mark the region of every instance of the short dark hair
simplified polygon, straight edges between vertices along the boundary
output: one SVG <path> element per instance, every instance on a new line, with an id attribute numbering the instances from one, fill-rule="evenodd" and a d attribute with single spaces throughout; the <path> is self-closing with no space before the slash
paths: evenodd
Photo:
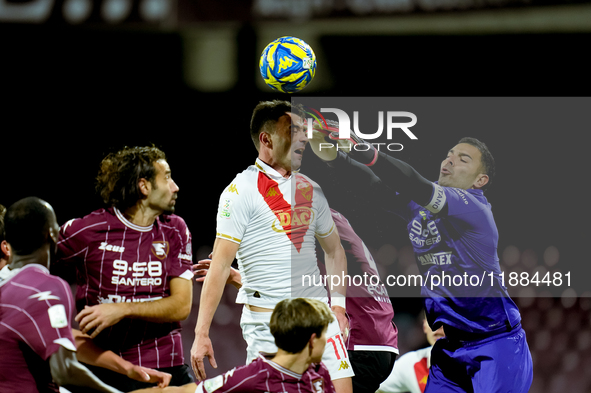
<path id="1" fill-rule="evenodd" d="M 301 105 L 292 105 L 291 102 L 283 100 L 273 100 L 271 101 L 262 101 L 257 104 L 253 111 L 250 124 L 250 132 L 251 138 L 258 151 L 259 149 L 259 135 L 265 128 L 269 127 L 268 132 L 273 134 L 274 130 L 273 125 L 284 115 L 289 112 L 294 112 L 303 117 L 304 112 Z"/>
<path id="2" fill-rule="evenodd" d="M 143 197 L 139 185 L 139 181 L 142 177 L 154 185 L 154 181 L 156 176 L 156 169 L 154 164 L 161 159 L 166 160 L 165 153 L 158 148 L 153 146 L 135 147 L 125 147 L 117 152 L 108 154 L 101 162 L 99 171 L 96 180 L 96 189 L 102 198 L 105 204 L 116 207 L 122 211 L 134 205 Z"/>
<path id="3" fill-rule="evenodd" d="M 49 240 L 49 228 L 52 218 L 51 210 L 47 208 L 47 203 L 36 197 L 27 197 L 16 202 L 7 209 L 4 220 L 4 224 L 6 240 L 10 245 L 13 252 L 19 255 L 28 255 L 41 248 Z"/>
<path id="4" fill-rule="evenodd" d="M 305 298 L 296 298 L 281 300 L 275 307 L 270 319 L 270 330 L 275 339 L 276 346 L 281 349 L 289 353 L 300 353 L 305 347 L 314 332 L 318 338 L 322 333 L 334 319 L 330 310 L 325 303 L 315 299 Z"/>
<path id="5" fill-rule="evenodd" d="M 481 172 L 488 175 L 489 179 L 488 183 L 484 186 L 482 188 L 483 191 L 489 188 L 493 180 L 496 171 L 495 162 L 494 158 L 485 143 L 475 138 L 469 137 L 464 137 L 457 143 L 464 143 L 469 144 L 477 148 L 481 153 Z"/>

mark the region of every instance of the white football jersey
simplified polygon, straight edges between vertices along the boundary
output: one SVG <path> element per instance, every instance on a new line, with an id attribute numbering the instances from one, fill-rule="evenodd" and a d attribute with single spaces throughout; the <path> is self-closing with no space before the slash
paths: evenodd
<path id="1" fill-rule="evenodd" d="M 327 292 L 321 281 L 315 250 L 315 236 L 327 237 L 336 229 L 325 197 L 320 187 L 314 182 L 302 174 L 294 173 L 286 179 L 258 158 L 256 163 L 237 175 L 228 187 L 221 194 L 218 206 L 216 236 L 239 244 L 237 258 L 243 285 L 237 296 L 237 303 L 253 305 L 272 309 L 281 300 L 292 297 L 308 297 L 321 299 L 327 302 Z"/>
<path id="2" fill-rule="evenodd" d="M 395 363 L 392 371 L 388 378 L 382 382 L 376 393 L 423 393 L 425 389 L 429 373 L 430 363 L 430 358 L 432 346 L 409 352 L 400 357 Z"/>

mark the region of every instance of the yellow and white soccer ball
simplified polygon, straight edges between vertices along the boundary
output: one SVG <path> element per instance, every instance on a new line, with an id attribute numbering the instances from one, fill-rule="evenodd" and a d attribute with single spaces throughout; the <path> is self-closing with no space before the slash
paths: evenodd
<path id="1" fill-rule="evenodd" d="M 306 87 L 314 77 L 316 68 L 316 57 L 311 47 L 305 42 L 298 38 L 290 36 L 285 36 L 277 39 L 268 44 L 262 53 L 259 64 L 260 71 L 265 83 L 273 89 L 286 93 L 294 93 Z"/>

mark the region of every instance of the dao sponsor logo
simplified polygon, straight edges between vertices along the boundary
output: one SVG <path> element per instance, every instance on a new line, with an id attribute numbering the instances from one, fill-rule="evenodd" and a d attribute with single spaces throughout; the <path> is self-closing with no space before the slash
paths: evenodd
<path id="1" fill-rule="evenodd" d="M 411 112 L 403 111 L 387 111 L 384 115 L 384 111 L 378 111 L 378 130 L 373 133 L 365 133 L 360 131 L 359 126 L 359 111 L 353 111 L 353 130 L 351 130 L 351 121 L 349 115 L 343 110 L 336 108 L 321 108 L 319 112 L 327 112 L 334 113 L 338 119 L 338 131 L 333 133 L 332 139 L 339 139 L 350 140 L 352 131 L 357 137 L 366 141 L 375 139 L 381 136 L 384 130 L 384 121 L 386 124 L 386 136 L 388 140 L 392 140 L 394 130 L 402 130 L 406 136 L 412 140 L 418 140 L 417 136 L 409 129 L 417 123 L 417 116 Z M 381 146 L 385 147 L 388 151 L 401 151 L 405 147 L 400 143 L 365 143 L 355 144 L 352 148 L 357 151 L 368 151 L 372 146 L 379 151 Z M 336 148 L 337 150 L 344 149 L 340 144 L 327 143 L 319 143 L 319 150 L 326 149 Z M 313 139 L 313 119 L 308 117 L 307 122 L 308 138 Z M 403 118 L 409 119 L 407 121 L 396 121 Z"/>
<path id="2" fill-rule="evenodd" d="M 276 218 L 272 224 L 272 229 L 276 232 L 284 233 L 298 230 L 301 227 L 308 227 L 314 218 L 314 213 L 312 209 L 308 207 L 296 207 L 292 210 L 274 211 Z"/>

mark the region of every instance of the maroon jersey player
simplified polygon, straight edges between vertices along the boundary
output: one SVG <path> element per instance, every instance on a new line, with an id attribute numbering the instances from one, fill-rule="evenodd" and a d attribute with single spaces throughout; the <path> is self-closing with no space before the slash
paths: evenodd
<path id="1" fill-rule="evenodd" d="M 191 234 L 183 219 L 173 214 L 179 188 L 171 177 L 170 168 L 162 151 L 154 147 L 136 147 L 124 149 L 109 155 L 102 161 L 98 178 L 97 188 L 103 199 L 110 207 L 97 210 L 82 218 L 69 221 L 61 227 L 56 274 L 64 274 L 75 269 L 77 282 L 76 305 L 79 313 L 76 317 L 81 331 L 90 335 L 100 347 L 113 351 L 132 363 L 168 372 L 173 375 L 171 385 L 181 385 L 192 381 L 184 362 L 180 322 L 190 314 L 192 299 Z M 104 370 L 93 370 L 103 379 L 123 390 L 138 389 L 143 385 Z"/>
<path id="2" fill-rule="evenodd" d="M 7 240 L 12 252 L 10 263 L 0 279 L 0 369 L 0 392 L 58 392 L 58 384 L 82 386 L 104 392 L 120 392 L 103 383 L 77 360 L 70 322 L 73 310 L 73 301 L 69 285 L 63 280 L 49 274 L 49 262 L 54 253 L 59 231 L 53 209 L 49 204 L 37 198 L 32 197 L 19 200 L 9 208 L 6 215 Z"/>
<path id="3" fill-rule="evenodd" d="M 326 304 L 318 300 L 307 298 L 284 299 L 276 305 L 271 318 L 270 327 L 279 351 L 273 355 L 261 355 L 248 365 L 236 368 L 216 377 L 203 381 L 197 385 L 193 383 L 179 388 L 155 389 L 147 389 L 134 393 L 154 393 L 158 392 L 179 393 L 258 393 L 273 392 L 296 393 L 335 393 L 334 387 L 327 369 L 320 361 L 326 344 L 326 333 L 328 325 L 333 319 L 332 313 Z"/>
<path id="4" fill-rule="evenodd" d="M 347 268 L 350 276 L 358 276 L 364 280 L 354 280 L 347 286 L 347 310 L 350 321 L 350 334 L 347 343 L 347 348 L 355 374 L 353 378 L 354 393 L 375 392 L 382 382 L 387 378 L 393 367 L 398 351 L 397 329 L 393 322 L 394 312 L 387 290 L 380 279 L 378 270 L 371 254 L 363 242 L 356 233 L 345 216 L 331 208 L 331 213 L 347 256 Z"/>

